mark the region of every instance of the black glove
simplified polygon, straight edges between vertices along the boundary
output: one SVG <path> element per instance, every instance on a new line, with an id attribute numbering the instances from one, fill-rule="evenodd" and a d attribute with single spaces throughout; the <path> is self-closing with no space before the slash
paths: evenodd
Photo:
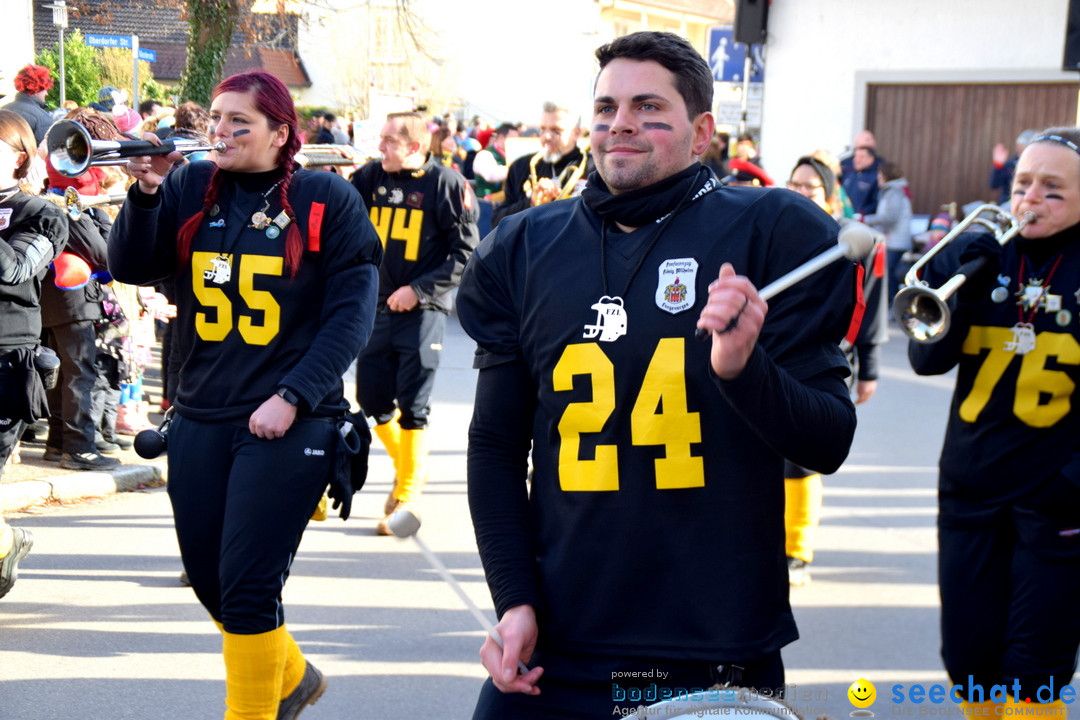
<path id="1" fill-rule="evenodd" d="M 338 510 L 342 520 L 347 520 L 351 511 L 352 496 L 365 484 L 368 468 L 368 455 L 371 442 L 370 430 L 364 416 L 348 413 L 337 422 L 338 434 L 338 441 L 335 453 L 335 468 L 327 493 L 332 501 L 332 509 Z"/>
<path id="2" fill-rule="evenodd" d="M 997 284 L 997 277 L 1001 271 L 1002 246 L 991 233 L 978 233 L 970 236 L 970 240 L 960 251 L 959 260 L 960 266 L 956 272 L 966 274 L 967 280 L 957 292 L 958 301 L 965 303 L 979 302 L 987 298 L 990 292 Z"/>

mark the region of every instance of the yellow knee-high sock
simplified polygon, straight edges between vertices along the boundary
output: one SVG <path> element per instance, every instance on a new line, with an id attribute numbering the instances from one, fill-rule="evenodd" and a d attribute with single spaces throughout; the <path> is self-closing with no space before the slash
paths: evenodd
<path id="1" fill-rule="evenodd" d="M 318 504 L 311 517 L 311 520 L 318 521 L 325 521 L 327 518 L 327 498 L 325 493 L 320 499 Z"/>
<path id="2" fill-rule="evenodd" d="M 401 429 L 400 455 L 401 459 L 397 485 L 393 497 L 403 502 L 414 502 L 418 500 L 426 479 L 426 460 L 427 456 L 426 439 L 426 429 Z"/>
<path id="3" fill-rule="evenodd" d="M 225 720 L 276 720 L 281 696 L 282 679 L 286 663 L 287 645 L 287 632 L 283 626 L 272 631 L 253 635 L 242 635 L 223 632 L 223 652 L 226 669 L 226 705 Z"/>
<path id="4" fill-rule="evenodd" d="M 396 476 L 400 477 L 400 450 L 402 430 L 398 422 L 397 414 L 388 422 L 375 426 L 374 431 L 376 435 L 382 443 L 386 451 L 391 458 L 394 466 Z"/>
<path id="5" fill-rule="evenodd" d="M 785 503 L 786 555 L 800 559 L 806 562 L 813 562 L 815 533 L 820 518 L 822 499 L 822 479 L 820 474 L 815 474 L 802 478 L 785 478 Z"/>
<path id="6" fill-rule="evenodd" d="M 299 685 L 304 675 L 306 667 L 306 661 L 300 649 L 291 634 L 286 633 L 286 656 L 280 698 L 283 699 L 292 693 Z"/>

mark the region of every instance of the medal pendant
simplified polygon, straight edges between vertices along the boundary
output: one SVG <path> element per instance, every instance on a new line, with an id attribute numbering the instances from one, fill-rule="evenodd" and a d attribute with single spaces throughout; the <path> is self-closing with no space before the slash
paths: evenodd
<path id="1" fill-rule="evenodd" d="M 280 234 L 281 230 L 278 226 L 271 224 L 266 228 L 265 233 L 267 238 L 272 240 L 277 238 Z"/>
<path id="2" fill-rule="evenodd" d="M 627 317 L 624 307 L 624 302 L 621 297 L 604 295 L 590 307 L 597 313 L 595 324 L 584 326 L 583 338 L 588 339 L 599 338 L 599 342 L 613 342 L 627 333 Z"/>
<path id="3" fill-rule="evenodd" d="M 996 303 L 1001 303 L 1008 299 L 1009 295 L 1009 291 L 1004 287 L 999 286 L 993 289 L 991 293 L 991 300 Z"/>
<path id="4" fill-rule="evenodd" d="M 1005 343 L 1004 348 L 1006 352 L 1014 352 L 1019 355 L 1026 354 L 1035 348 L 1036 337 L 1032 323 L 1019 322 L 1011 328 L 1013 335 L 1013 339 Z"/>
<path id="5" fill-rule="evenodd" d="M 268 219 L 265 213 L 258 211 L 252 215 L 251 220 L 253 226 L 257 229 L 264 229 L 268 223 Z"/>
<path id="6" fill-rule="evenodd" d="M 231 255 L 220 254 L 210 261 L 211 268 L 203 272 L 204 279 L 218 285 L 222 285 L 229 282 L 231 278 Z"/>
<path id="7" fill-rule="evenodd" d="M 276 216 L 272 221 L 274 225 L 281 229 L 285 229 L 286 227 L 291 221 L 289 217 L 284 210 Z"/>

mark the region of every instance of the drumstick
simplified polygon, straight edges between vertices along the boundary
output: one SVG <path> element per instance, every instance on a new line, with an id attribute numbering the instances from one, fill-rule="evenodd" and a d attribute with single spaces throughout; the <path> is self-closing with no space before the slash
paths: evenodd
<path id="1" fill-rule="evenodd" d="M 391 515 L 388 524 L 395 537 L 403 538 L 412 537 L 428 561 L 448 584 L 452 587 L 469 610 L 500 649 L 504 649 L 504 645 L 501 635 L 453 577 L 443 563 L 428 547 L 418 535 L 418 531 L 421 525 L 420 519 L 409 510 L 398 510 Z M 527 666 L 519 660 L 518 667 L 520 674 L 525 675 L 529 670 Z"/>
<path id="2" fill-rule="evenodd" d="M 842 257 L 855 261 L 860 260 L 868 254 L 874 245 L 874 238 L 868 227 L 859 223 L 851 223 L 840 230 L 837 245 L 807 261 L 761 289 L 758 294 L 763 301 L 767 301 L 784 290 L 812 275 Z M 711 333 L 699 327 L 694 333 L 699 340 L 707 339 Z M 728 328 L 733 330 L 733 324 Z"/>

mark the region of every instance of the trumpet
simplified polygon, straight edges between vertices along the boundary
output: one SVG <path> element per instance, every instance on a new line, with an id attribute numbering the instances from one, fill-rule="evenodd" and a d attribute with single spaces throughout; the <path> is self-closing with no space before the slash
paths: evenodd
<path id="1" fill-rule="evenodd" d="M 183 137 L 171 137 L 156 145 L 149 141 L 138 140 L 126 141 L 106 141 L 93 139 L 84 126 L 72 120 L 60 120 L 52 125 L 46 134 L 46 148 L 50 162 L 55 170 L 65 177 L 78 177 L 94 166 L 125 164 L 130 157 L 164 155 L 177 151 L 185 154 L 207 151 L 225 151 L 224 143 L 209 144 L 202 140 Z"/>
<path id="2" fill-rule="evenodd" d="M 73 187 L 68 187 L 62 196 L 55 193 L 46 193 L 45 197 L 53 203 L 63 207 L 71 220 L 79 220 L 85 210 L 91 207 L 106 205 L 122 204 L 127 198 L 127 194 L 120 194 L 93 196 L 82 195 Z"/>
<path id="3" fill-rule="evenodd" d="M 978 207 L 960 222 L 940 241 L 915 262 L 905 275 L 903 288 L 898 291 L 893 301 L 893 314 L 901 329 L 917 342 L 935 343 L 947 334 L 951 323 L 951 311 L 946 302 L 968 279 L 982 268 L 986 261 L 982 257 L 963 266 L 937 289 L 930 288 L 927 283 L 919 278 L 920 271 L 940 250 L 973 226 L 981 226 L 993 234 L 996 241 L 1003 246 L 1021 232 L 1024 227 L 1035 219 L 1035 214 L 1028 211 L 1020 221 L 998 206 L 990 204 L 985 204 Z"/>

